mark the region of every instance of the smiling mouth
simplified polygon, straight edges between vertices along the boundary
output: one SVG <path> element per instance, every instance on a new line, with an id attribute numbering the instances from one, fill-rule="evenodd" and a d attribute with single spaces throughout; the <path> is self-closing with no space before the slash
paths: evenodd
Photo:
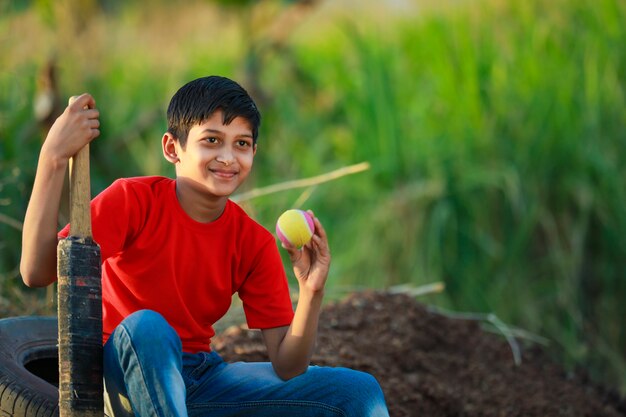
<path id="1" fill-rule="evenodd" d="M 238 173 L 238 171 L 233 171 L 219 170 L 211 169 L 210 172 L 211 172 L 216 176 L 220 178 L 227 179 L 229 179 L 235 177 Z"/>

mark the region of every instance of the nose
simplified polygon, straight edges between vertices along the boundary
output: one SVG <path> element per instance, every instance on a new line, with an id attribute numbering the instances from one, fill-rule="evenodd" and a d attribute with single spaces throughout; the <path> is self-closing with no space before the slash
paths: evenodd
<path id="1" fill-rule="evenodd" d="M 225 166 L 229 166 L 234 160 L 232 154 L 233 153 L 226 152 L 222 152 L 221 154 L 216 157 L 216 161 L 225 165 Z"/>

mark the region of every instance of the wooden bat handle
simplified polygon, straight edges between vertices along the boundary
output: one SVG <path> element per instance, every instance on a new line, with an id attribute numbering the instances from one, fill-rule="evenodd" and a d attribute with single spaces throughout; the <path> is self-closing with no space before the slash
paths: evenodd
<path id="1" fill-rule="evenodd" d="M 90 187 L 89 145 L 87 144 L 70 159 L 69 168 L 70 192 L 70 235 L 84 238 L 88 237 L 92 237 L 90 203 L 91 199 Z M 76 100 L 77 96 L 72 96 L 69 100 L 70 105 Z"/>

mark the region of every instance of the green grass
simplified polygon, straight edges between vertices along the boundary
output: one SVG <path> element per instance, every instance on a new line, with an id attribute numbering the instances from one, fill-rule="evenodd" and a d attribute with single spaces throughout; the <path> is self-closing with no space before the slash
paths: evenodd
<path id="1" fill-rule="evenodd" d="M 145 33 L 158 34 L 165 15 L 171 16 L 175 10 L 152 11 L 146 20 L 133 3 L 111 14 L 96 17 L 92 26 L 93 44 L 62 50 L 61 87 L 66 95 L 87 89 L 95 95 L 102 110 L 103 135 L 93 147 L 92 181 L 97 192 L 118 176 L 173 173 L 160 156 L 159 140 L 164 129 L 163 114 L 168 98 L 183 81 L 214 72 L 247 81 L 245 67 L 255 64 L 253 75 L 263 90 L 263 124 L 254 174 L 246 189 L 325 172 L 348 164 L 370 161 L 372 170 L 316 187 L 304 204 L 316 211 L 329 232 L 334 257 L 328 292 L 342 293 L 347 288 L 376 287 L 445 281 L 446 293 L 425 300 L 460 310 L 496 313 L 504 321 L 550 338 L 565 364 L 588 367 L 596 378 L 626 391 L 626 331 L 624 327 L 626 288 L 626 191 L 624 187 L 626 148 L 626 5 L 618 0 L 494 0 L 432 10 L 410 18 L 374 14 L 314 15 L 278 50 L 246 56 L 245 42 L 259 42 L 259 27 L 248 40 L 234 22 L 204 36 L 201 28 L 183 23 L 214 9 L 199 2 L 180 12 L 186 21 L 171 20 L 178 38 L 159 37 L 153 42 Z M 0 39 L 9 52 L 0 58 L 0 165 L 0 213 L 21 221 L 32 182 L 39 140 L 30 112 L 36 72 L 46 49 L 36 41 L 52 32 L 27 10 L 0 19 L 0 29 L 31 29 L 22 39 Z M 42 310 L 35 300 L 45 306 L 44 291 L 25 291 L 18 280 L 19 230 L 0 222 L 0 308 L 8 314 Z M 303 196 L 300 189 L 249 201 L 245 207 L 270 230 L 277 216 Z M 143 35 L 135 28 L 141 20 Z M 20 52 L 30 46 L 32 54 Z"/>

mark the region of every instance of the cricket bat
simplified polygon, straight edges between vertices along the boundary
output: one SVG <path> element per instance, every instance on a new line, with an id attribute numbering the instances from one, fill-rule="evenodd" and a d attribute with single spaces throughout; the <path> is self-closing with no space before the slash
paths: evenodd
<path id="1" fill-rule="evenodd" d="M 69 169 L 70 183 L 70 229 L 68 238 L 59 241 L 57 250 L 58 304 L 59 384 L 59 417 L 102 417 L 104 408 L 103 399 L 102 311 L 101 266 L 100 248 L 92 237 L 90 204 L 89 145 L 85 145 L 70 161 Z M 75 97 L 69 99 L 70 105 Z"/>

